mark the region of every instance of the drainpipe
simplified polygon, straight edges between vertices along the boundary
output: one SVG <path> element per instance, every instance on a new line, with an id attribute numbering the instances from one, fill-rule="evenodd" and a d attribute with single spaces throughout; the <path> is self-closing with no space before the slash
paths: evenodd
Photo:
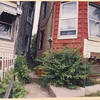
<path id="1" fill-rule="evenodd" d="M 51 24 L 51 28 L 50 37 L 48 39 L 50 45 L 50 49 L 51 49 L 52 45 L 52 37 L 53 25 L 54 13 L 55 2 L 54 1 L 53 6 L 52 17 Z M 48 52 L 51 53 L 50 51 Z"/>

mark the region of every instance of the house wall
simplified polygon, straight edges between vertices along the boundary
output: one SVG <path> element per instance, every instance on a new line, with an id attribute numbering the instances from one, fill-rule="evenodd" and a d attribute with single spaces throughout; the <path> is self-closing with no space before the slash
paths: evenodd
<path id="1" fill-rule="evenodd" d="M 74 43 L 74 46 L 79 46 L 82 42 L 83 44 L 83 40 L 85 37 L 86 39 L 88 35 L 87 34 L 87 8 L 86 10 L 87 6 L 87 2 L 78 2 L 78 28 L 77 39 L 74 39 L 74 41 L 73 45 Z M 54 25 L 53 36 L 52 49 L 54 49 L 54 47 L 59 48 L 59 44 L 62 49 L 64 43 L 66 43 L 68 47 L 68 44 L 69 46 L 71 42 L 73 42 L 73 40 L 73 39 L 57 39 L 58 33 L 59 18 L 60 12 L 60 3 L 62 2 L 56 2 L 55 5 L 55 10 L 54 21 Z M 82 48 L 81 53 L 83 49 L 84 48 Z M 83 26 L 85 27 L 82 27 Z"/>
<path id="2" fill-rule="evenodd" d="M 53 13 L 53 2 L 48 1 L 47 15 L 43 20 L 42 17 L 42 12 L 41 14 L 42 10 L 42 4 L 41 6 L 40 19 L 39 27 L 37 28 L 39 28 L 37 36 L 37 49 L 36 56 L 42 56 L 43 54 L 43 52 L 49 52 L 50 45 L 48 39 L 48 38 L 52 36 L 53 24 L 53 17 L 52 19 L 53 15 L 52 17 Z M 42 30 L 44 30 L 44 34 L 43 43 L 43 49 L 40 50 L 39 47 L 40 35 Z"/>
<path id="3" fill-rule="evenodd" d="M 96 52 L 99 53 L 100 53 L 100 42 L 96 41 L 92 41 L 87 39 L 84 39 L 84 50 L 83 54 L 84 52 L 84 57 L 89 58 L 91 57 L 91 52 L 95 52 L 96 54 Z"/>
<path id="4" fill-rule="evenodd" d="M 32 7 L 33 11 L 34 12 L 34 5 L 30 5 L 34 3 L 35 2 L 32 2 L 22 1 L 20 7 L 21 5 L 22 12 L 21 16 L 18 17 L 17 22 L 18 23 L 17 28 L 16 45 L 15 43 L 15 54 L 27 53 L 29 56 L 29 52 L 28 54 L 30 48 L 29 47 L 31 46 L 29 46 L 27 50 L 28 42 L 26 45 L 25 42 L 25 35 L 29 36 L 30 39 L 29 44 L 30 45 L 30 44 L 32 32 L 33 21 L 34 17 L 34 13 L 33 14 L 32 23 L 31 25 L 27 20 L 28 12 L 28 8 L 31 7 Z"/>
<path id="5" fill-rule="evenodd" d="M 8 53 L 13 54 L 14 48 L 14 42 L 7 41 L 3 40 L 0 40 L 0 52 Z"/>
<path id="6" fill-rule="evenodd" d="M 76 46 L 78 47 L 80 44 L 82 47 L 80 51 L 84 56 L 84 57 L 89 58 L 90 58 L 90 52 L 99 52 L 100 54 L 100 41 L 93 40 L 89 39 L 88 34 L 88 2 L 84 2 L 80 1 L 78 3 L 78 30 L 77 39 L 58 39 L 57 37 L 58 35 L 59 21 L 60 5 L 61 1 L 60 3 L 59 1 L 55 3 L 55 11 L 54 20 L 54 24 L 53 37 L 52 48 L 53 50 L 55 46 L 58 50 L 59 46 L 62 48 L 64 43 L 66 43 L 67 46 L 71 44 L 70 43 L 74 40 L 73 44 L 74 48 Z M 100 2 L 96 2 L 96 3 L 100 4 Z"/>
<path id="7" fill-rule="evenodd" d="M 0 37 L 0 51 L 1 53 L 5 53 L 14 54 L 14 47 L 15 41 L 16 27 L 16 21 L 14 21 L 13 34 L 13 41 L 5 40 L 7 39 L 1 39 Z M 13 7 L 17 7 L 17 2 L 16 4 L 8 1 L 3 2 L 5 1 L 0 2 L 8 5 L 9 5 Z"/>

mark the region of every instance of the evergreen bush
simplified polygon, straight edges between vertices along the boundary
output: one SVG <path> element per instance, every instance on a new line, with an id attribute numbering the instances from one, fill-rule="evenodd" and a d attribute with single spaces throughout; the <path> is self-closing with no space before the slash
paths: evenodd
<path id="1" fill-rule="evenodd" d="M 65 47 L 62 49 L 57 50 L 56 47 L 53 51 L 52 49 L 52 54 L 49 53 L 45 53 L 43 57 L 39 58 L 36 58 L 35 61 L 40 62 L 42 62 L 41 65 L 38 66 L 41 67 L 39 66 L 44 67 L 42 68 L 46 69 L 45 75 L 41 75 L 43 76 L 39 79 L 42 81 L 40 81 L 42 86 L 44 86 L 48 84 L 49 83 L 53 84 L 54 86 L 58 86 L 67 87 L 72 89 L 76 89 L 79 86 L 83 86 L 84 88 L 85 84 L 85 80 L 88 76 L 88 74 L 92 73 L 91 66 L 91 64 L 94 62 L 88 62 L 86 58 L 85 60 L 80 52 L 79 54 L 79 51 L 81 47 L 76 48 L 72 48 L 71 46 L 69 47 Z"/>

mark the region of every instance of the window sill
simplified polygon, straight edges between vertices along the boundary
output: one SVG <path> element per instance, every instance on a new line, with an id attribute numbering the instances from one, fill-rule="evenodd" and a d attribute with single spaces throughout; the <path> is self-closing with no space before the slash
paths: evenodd
<path id="1" fill-rule="evenodd" d="M 11 42 L 15 42 L 11 39 L 9 39 L 0 37 L 0 40 L 10 41 Z"/>
<path id="2" fill-rule="evenodd" d="M 43 17 L 45 18 L 41 18 L 41 20 L 43 20 L 48 17 Z"/>
<path id="3" fill-rule="evenodd" d="M 58 36 L 57 40 L 58 39 L 77 39 L 77 35 L 65 35 L 61 36 Z"/>
<path id="4" fill-rule="evenodd" d="M 43 50 L 43 48 L 39 49 L 37 50 Z"/>
<path id="5" fill-rule="evenodd" d="M 100 38 L 98 37 L 90 37 L 89 35 L 88 39 L 94 41 L 100 42 Z"/>

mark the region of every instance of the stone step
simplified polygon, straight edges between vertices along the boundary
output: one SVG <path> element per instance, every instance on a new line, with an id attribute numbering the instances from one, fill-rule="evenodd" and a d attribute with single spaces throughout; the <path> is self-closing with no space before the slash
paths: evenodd
<path id="1" fill-rule="evenodd" d="M 31 77 L 31 83 L 36 83 L 36 82 L 39 78 L 35 72 L 33 71 L 27 74 Z"/>

